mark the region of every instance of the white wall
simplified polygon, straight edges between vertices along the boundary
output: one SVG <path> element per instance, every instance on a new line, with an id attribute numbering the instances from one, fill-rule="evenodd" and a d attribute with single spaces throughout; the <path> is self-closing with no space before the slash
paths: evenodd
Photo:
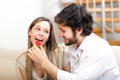
<path id="1" fill-rule="evenodd" d="M 64 41 L 62 40 L 64 39 L 60 38 L 58 31 L 59 33 L 57 25 L 54 23 L 54 18 L 57 13 L 61 11 L 61 6 L 60 8 L 61 4 L 61 1 L 63 0 L 44 0 L 43 3 L 44 4 L 46 5 L 43 7 L 42 6 L 43 12 L 43 16 L 45 16 L 51 19 L 53 23 L 55 35 L 57 42 L 60 43 Z"/>
<path id="2" fill-rule="evenodd" d="M 0 0 L 0 48 L 13 49 L 25 49 L 27 46 L 27 31 L 28 27 L 32 21 L 32 20 L 38 16 L 41 16 L 42 14 L 42 0 Z"/>
<path id="3" fill-rule="evenodd" d="M 41 16 L 45 16 L 49 18 L 54 22 L 53 20 L 55 15 L 60 11 L 60 7 L 59 0 L 0 0 L 0 49 L 26 49 L 27 47 L 27 31 L 30 24 L 36 17 Z M 54 24 L 54 27 L 57 41 L 60 42 L 62 38 L 58 37 L 58 30 L 56 26 L 58 26 Z"/>

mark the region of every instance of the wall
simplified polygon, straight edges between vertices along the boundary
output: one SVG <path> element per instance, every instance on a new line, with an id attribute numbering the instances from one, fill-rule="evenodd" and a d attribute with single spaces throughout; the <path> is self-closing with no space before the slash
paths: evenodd
<path id="1" fill-rule="evenodd" d="M 60 11 L 60 1 L 58 0 L 50 0 L 52 1 L 46 0 L 1 0 L 0 3 L 0 11 L 1 9 L 0 14 L 0 50 L 1 48 L 10 49 L 26 49 L 27 47 L 27 31 L 28 27 L 33 20 L 35 18 L 39 16 L 45 16 L 51 19 L 53 22 L 54 23 L 54 19 L 53 21 L 55 15 Z M 61 38 L 57 37 L 58 35 L 58 30 L 56 26 L 57 26 L 55 23 L 54 26 L 57 42 L 60 42 L 61 40 Z"/>
<path id="2" fill-rule="evenodd" d="M 40 0 L 0 0 L 0 11 L 1 9 L 0 14 L 0 48 L 15 49 L 25 49 L 27 44 L 26 40 L 27 38 L 27 29 L 29 25 L 34 18 L 38 16 L 41 16 L 42 14 L 42 10 L 41 8 L 42 4 Z"/>

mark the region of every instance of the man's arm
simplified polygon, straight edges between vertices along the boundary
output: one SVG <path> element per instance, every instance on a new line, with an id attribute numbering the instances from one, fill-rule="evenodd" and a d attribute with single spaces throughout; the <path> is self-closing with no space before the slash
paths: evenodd
<path id="1" fill-rule="evenodd" d="M 39 49 L 36 45 L 32 45 L 34 46 L 27 51 L 29 51 L 28 56 L 34 61 L 42 66 L 50 75 L 56 79 L 57 79 L 57 73 L 59 69 L 50 62 L 43 47 L 41 45 Z"/>
<path id="2" fill-rule="evenodd" d="M 41 65 L 53 78 L 57 79 L 57 74 L 59 70 L 59 69 L 48 60 L 44 61 L 45 63 Z"/>
<path id="3" fill-rule="evenodd" d="M 62 69 L 68 72 L 70 72 L 70 62 Z"/>

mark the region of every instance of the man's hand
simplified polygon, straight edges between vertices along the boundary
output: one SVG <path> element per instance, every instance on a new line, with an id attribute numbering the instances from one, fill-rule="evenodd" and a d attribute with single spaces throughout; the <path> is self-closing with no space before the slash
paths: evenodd
<path id="1" fill-rule="evenodd" d="M 59 69 L 54 65 L 50 62 L 46 54 L 46 52 L 42 46 L 42 44 L 39 49 L 36 45 L 37 44 L 33 45 L 34 46 L 27 51 L 29 51 L 28 56 L 35 62 L 41 65 L 41 67 L 45 69 L 53 78 L 57 79 L 57 73 Z"/>
<path id="2" fill-rule="evenodd" d="M 48 56 L 47 58 L 46 52 L 42 46 L 42 44 L 39 49 L 36 45 L 35 43 L 33 46 L 33 47 L 28 50 L 29 51 L 28 56 L 35 62 L 41 65 L 41 66 L 45 64 L 46 62 L 47 60 L 48 62 Z"/>

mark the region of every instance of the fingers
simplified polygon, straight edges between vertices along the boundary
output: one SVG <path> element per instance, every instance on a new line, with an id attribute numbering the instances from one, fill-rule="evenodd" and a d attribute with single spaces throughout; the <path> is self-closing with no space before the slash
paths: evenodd
<path id="1" fill-rule="evenodd" d="M 36 45 L 32 45 L 34 46 L 28 49 L 28 53 L 29 51 L 28 56 L 33 60 L 39 56 L 41 56 L 39 55 L 43 53 L 41 49 L 41 48 L 44 49 L 42 47 L 38 48 Z"/>
<path id="2" fill-rule="evenodd" d="M 32 47 L 28 49 L 29 53 L 32 55 L 34 55 L 35 52 L 36 54 L 36 52 L 34 47 Z"/>
<path id="3" fill-rule="evenodd" d="M 28 52 L 28 56 L 33 60 L 35 60 L 36 58 L 40 58 L 39 59 L 47 56 L 46 53 L 46 52 L 42 46 L 41 45 L 39 49 L 36 45 L 32 45 L 34 46 L 29 49 L 28 50 L 29 54 Z"/>
<path id="4" fill-rule="evenodd" d="M 34 59 L 33 56 L 34 56 L 32 48 L 30 48 L 29 50 L 28 48 L 28 53 L 29 51 L 28 56 L 33 60 Z"/>
<path id="5" fill-rule="evenodd" d="M 45 49 L 43 48 L 41 44 L 40 49 L 43 50 Z"/>
<path id="6" fill-rule="evenodd" d="M 29 52 L 27 55 L 36 63 L 40 63 L 39 59 L 40 55 L 39 53 L 41 52 L 37 52 L 33 46 L 32 48 L 28 49 L 28 53 Z"/>
<path id="7" fill-rule="evenodd" d="M 33 60 L 33 58 L 31 54 L 31 53 L 26 54 Z"/>
<path id="8" fill-rule="evenodd" d="M 37 50 L 41 48 L 39 48 L 34 44 L 32 48 L 32 49 Z"/>
<path id="9" fill-rule="evenodd" d="M 29 55 L 34 56 L 39 52 L 40 52 L 39 48 L 35 45 L 32 45 L 34 46 L 28 49 Z"/>

